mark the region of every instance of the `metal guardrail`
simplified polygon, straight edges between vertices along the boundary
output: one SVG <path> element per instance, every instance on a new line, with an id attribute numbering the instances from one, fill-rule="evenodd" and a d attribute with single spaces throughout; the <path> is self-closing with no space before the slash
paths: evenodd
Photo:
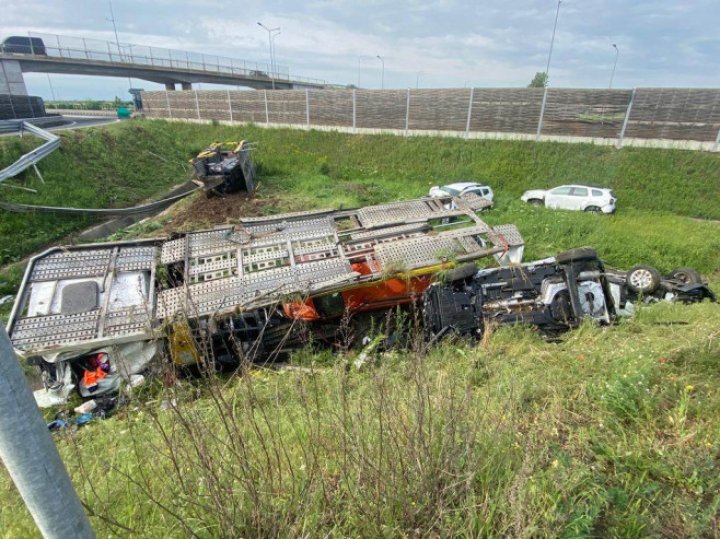
<path id="1" fill-rule="evenodd" d="M 302 82 L 321 85 L 325 84 L 326 80 L 290 75 L 289 66 L 275 66 L 274 70 L 267 64 L 240 59 L 127 43 L 112 42 L 61 35 L 28 32 L 27 44 L 0 44 L 0 53 L 21 56 L 30 55 L 39 59 L 48 57 L 90 61 L 101 61 L 116 64 L 125 64 L 139 66 L 148 66 L 245 76 L 285 82 Z"/>
<path id="2" fill-rule="evenodd" d="M 27 132 L 47 141 L 44 144 L 22 156 L 12 164 L 0 171 L 0 183 L 15 176 L 30 167 L 34 167 L 39 176 L 36 166 L 38 162 L 58 148 L 60 145 L 60 139 L 52 133 L 44 130 L 26 121 L 15 121 L 11 120 L 0 122 L 0 134 L 19 133 Z"/>

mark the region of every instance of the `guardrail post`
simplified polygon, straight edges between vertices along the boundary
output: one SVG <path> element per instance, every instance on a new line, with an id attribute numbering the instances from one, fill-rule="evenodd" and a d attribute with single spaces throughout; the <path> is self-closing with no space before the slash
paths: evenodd
<path id="1" fill-rule="evenodd" d="M 474 98 L 474 87 L 472 87 L 471 90 L 469 99 L 467 117 L 466 124 L 465 137 L 468 138 L 471 123 L 472 111 L 472 106 Z"/>
<path id="2" fill-rule="evenodd" d="M 623 123 L 618 139 L 616 146 L 617 150 L 618 149 L 622 148 L 625 134 L 632 108 L 632 107 L 636 92 L 636 88 L 633 88 L 628 105 L 626 111 Z"/>
<path id="3" fill-rule="evenodd" d="M 406 108 L 405 129 L 405 136 L 407 136 L 409 127 L 409 123 L 410 101 L 410 90 L 408 87 L 407 91 L 406 102 Z"/>
<path id="4" fill-rule="evenodd" d="M 165 89 L 166 103 L 168 111 L 168 116 L 171 120 L 173 118 L 172 113 L 172 112 L 169 101 L 168 91 L 166 90 Z"/>
<path id="5" fill-rule="evenodd" d="M 229 111 L 229 120 L 232 124 L 233 120 L 232 102 L 231 99 L 230 91 L 228 88 L 227 90 L 228 109 Z"/>
<path id="6" fill-rule="evenodd" d="M 43 537 L 52 539 L 70 537 L 87 539 L 95 536 L 65 467 L 34 399 L 4 327 L 0 327 L 0 414 L 3 418 L 3 426 L 0 430 L 0 457 L 24 501 Z"/>
<path id="7" fill-rule="evenodd" d="M 198 95 L 198 91 L 196 89 L 194 92 L 195 96 L 196 110 L 198 120 L 200 120 L 201 119 L 199 103 Z"/>
<path id="8" fill-rule="evenodd" d="M 543 94 L 541 107 L 538 124 L 536 135 L 536 143 L 540 140 L 544 117 L 544 112 L 545 110 L 548 91 L 547 85 L 545 85 Z"/>
<path id="9" fill-rule="evenodd" d="M 309 128 L 310 124 L 310 115 L 309 94 L 309 89 L 305 89 L 306 110 L 306 124 Z"/>
<path id="10" fill-rule="evenodd" d="M 720 129 L 718 129 L 718 132 L 716 137 L 715 142 L 713 149 L 713 151 L 717 152 L 720 148 Z"/>
<path id="11" fill-rule="evenodd" d="M 356 132 L 356 89 L 352 89 L 352 127 L 354 132 Z"/>
<path id="12" fill-rule="evenodd" d="M 267 90 L 264 90 L 265 113 L 266 115 L 266 124 L 269 124 L 269 111 L 268 107 Z"/>

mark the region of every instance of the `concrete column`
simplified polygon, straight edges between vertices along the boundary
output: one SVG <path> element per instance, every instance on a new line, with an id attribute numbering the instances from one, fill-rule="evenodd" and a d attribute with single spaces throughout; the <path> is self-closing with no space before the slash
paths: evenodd
<path id="1" fill-rule="evenodd" d="M 17 96 L 23 96 L 28 95 L 24 80 L 23 74 L 19 62 L 14 60 L 2 60 L 0 63 L 0 94 L 9 94 Z"/>
<path id="2" fill-rule="evenodd" d="M 173 91 L 177 88 L 175 88 L 175 83 L 167 82 L 166 81 L 165 86 L 166 91 Z"/>
<path id="3" fill-rule="evenodd" d="M 192 83 L 182 82 L 181 85 L 182 90 L 192 90 Z"/>

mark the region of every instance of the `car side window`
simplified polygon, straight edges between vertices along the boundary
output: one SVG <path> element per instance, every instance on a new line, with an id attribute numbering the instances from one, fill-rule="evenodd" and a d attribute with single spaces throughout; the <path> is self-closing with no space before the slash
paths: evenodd
<path id="1" fill-rule="evenodd" d="M 572 193 L 570 193 L 574 196 L 578 196 L 587 197 L 588 195 L 588 188 L 576 187 L 572 189 Z"/>
<path id="2" fill-rule="evenodd" d="M 489 194 L 489 190 L 487 189 L 482 189 L 482 195 L 485 196 Z"/>
<path id="3" fill-rule="evenodd" d="M 551 194 L 556 195 L 569 195 L 571 191 L 572 188 L 568 186 L 562 186 L 564 187 L 559 187 L 554 189 L 550 191 Z"/>
<path id="4" fill-rule="evenodd" d="M 592 196 L 595 197 L 601 197 L 602 195 L 602 191 L 594 189 L 592 191 Z"/>

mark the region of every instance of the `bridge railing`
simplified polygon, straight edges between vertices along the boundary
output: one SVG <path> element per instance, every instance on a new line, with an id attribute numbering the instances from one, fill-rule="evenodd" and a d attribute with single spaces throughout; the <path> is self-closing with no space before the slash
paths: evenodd
<path id="1" fill-rule="evenodd" d="M 38 57 L 53 57 L 70 59 L 156 67 L 243 76 L 287 82 L 304 82 L 312 84 L 325 84 L 324 80 L 295 76 L 290 76 L 289 66 L 277 66 L 246 60 L 129 43 L 115 42 L 61 35 L 29 32 L 26 41 L 6 44 L 0 44 L 0 53 L 31 55 Z"/>

